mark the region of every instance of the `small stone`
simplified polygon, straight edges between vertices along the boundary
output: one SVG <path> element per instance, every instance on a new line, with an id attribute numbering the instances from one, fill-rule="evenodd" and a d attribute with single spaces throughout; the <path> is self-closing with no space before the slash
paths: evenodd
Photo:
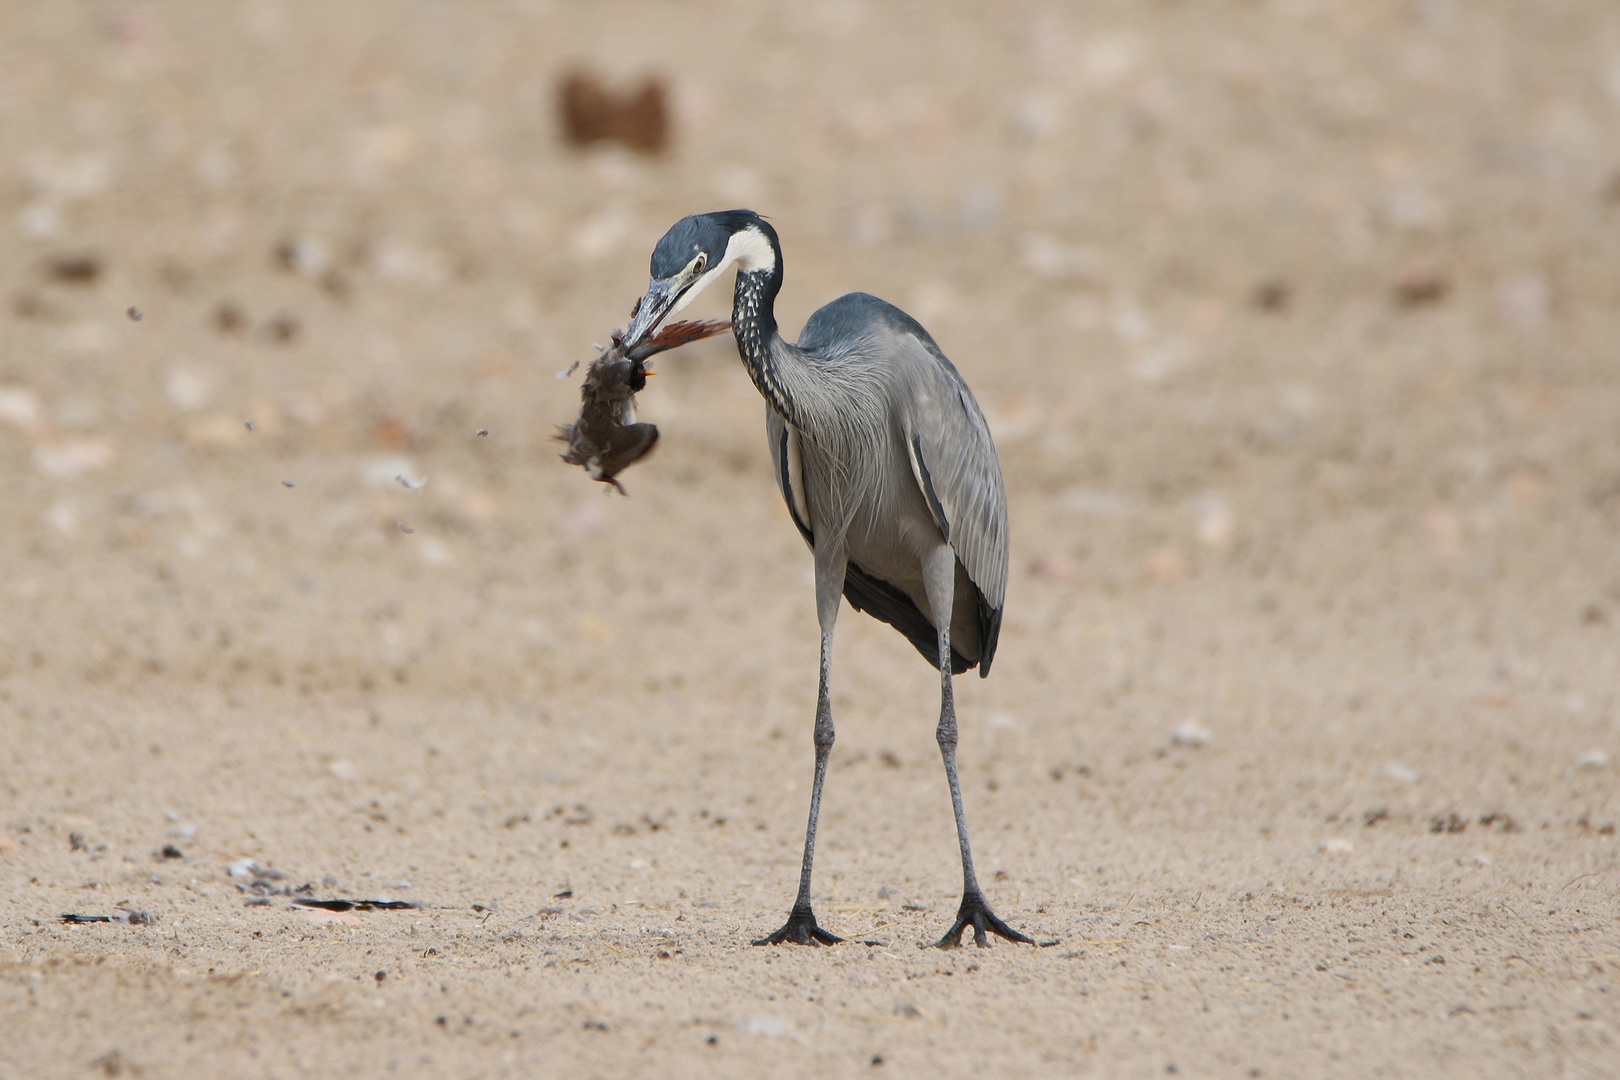
<path id="1" fill-rule="evenodd" d="M 1431 264 L 1419 263 L 1408 266 L 1398 277 L 1394 287 L 1395 300 L 1400 307 L 1411 307 L 1433 304 L 1443 299 L 1451 289 L 1451 280 L 1443 270 Z"/>
<path id="2" fill-rule="evenodd" d="M 305 236 L 285 238 L 276 245 L 274 256 L 281 267 L 289 272 L 308 277 L 320 277 L 330 268 L 332 261 L 330 251 L 320 239 Z"/>
<path id="3" fill-rule="evenodd" d="M 1390 763 L 1382 770 L 1380 775 L 1406 783 L 1416 783 L 1422 778 L 1420 773 L 1400 763 Z"/>
<path id="4" fill-rule="evenodd" d="M 1286 282 L 1276 278 L 1263 280 L 1255 285 L 1251 293 L 1251 302 L 1259 310 L 1276 313 L 1287 309 L 1291 301 L 1291 288 Z"/>
<path id="5" fill-rule="evenodd" d="M 1466 830 L 1469 824 L 1468 820 L 1454 811 L 1446 815 L 1438 815 L 1431 819 L 1429 826 L 1429 830 L 1434 833 L 1460 833 Z"/>
<path id="6" fill-rule="evenodd" d="M 1176 745 L 1190 747 L 1201 747 L 1207 744 L 1212 734 L 1208 730 L 1199 725 L 1196 719 L 1189 719 L 1171 731 L 1171 741 Z"/>
<path id="7" fill-rule="evenodd" d="M 789 1028 L 784 1022 L 775 1017 L 767 1015 L 757 1015 L 739 1023 L 739 1031 L 746 1034 L 751 1034 L 769 1037 L 781 1037 L 789 1034 Z"/>
<path id="8" fill-rule="evenodd" d="M 301 332 L 301 323 L 293 316 L 286 313 L 278 313 L 267 322 L 264 329 L 265 336 L 271 341 L 281 344 L 287 344 L 295 341 Z"/>
<path id="9" fill-rule="evenodd" d="M 1146 568 L 1149 577 L 1153 580 L 1161 582 L 1171 582 L 1179 580 L 1186 575 L 1186 564 L 1179 552 L 1169 546 L 1162 546 L 1151 553 L 1147 561 Z"/>
<path id="10" fill-rule="evenodd" d="M 51 277 L 60 282 L 77 285 L 86 285 L 94 283 L 102 272 L 103 266 L 99 257 L 90 252 L 72 252 L 54 255 L 47 264 L 47 272 Z"/>
<path id="11" fill-rule="evenodd" d="M 1609 765 L 1612 759 L 1610 754 L 1606 751 L 1598 749 L 1594 749 L 1580 756 L 1573 765 L 1576 770 L 1599 770 Z"/>
<path id="12" fill-rule="evenodd" d="M 214 322 L 217 330 L 221 333 L 229 335 L 239 335 L 245 332 L 249 323 L 248 316 L 240 307 L 230 301 L 222 301 L 214 310 Z"/>

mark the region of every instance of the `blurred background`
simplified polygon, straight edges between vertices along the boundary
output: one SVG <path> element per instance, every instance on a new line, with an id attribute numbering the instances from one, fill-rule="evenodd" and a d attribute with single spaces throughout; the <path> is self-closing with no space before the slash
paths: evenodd
<path id="1" fill-rule="evenodd" d="M 102 873 L 127 903 L 163 909 L 202 965 L 238 961 L 241 916 L 222 867 L 244 856 L 291 868 L 292 880 L 411 882 L 457 910 L 507 895 L 511 911 L 581 901 L 544 934 L 635 933 L 676 909 L 709 963 L 736 965 L 735 944 L 779 919 L 797 865 L 811 755 L 817 636 L 808 555 L 781 507 L 763 447 L 763 405 L 722 337 L 662 357 L 639 411 L 662 427 L 658 452 L 623 475 L 629 499 L 562 465 L 554 428 L 579 409 L 579 382 L 557 373 L 594 355 L 646 286 L 648 254 L 673 221 L 691 212 L 745 206 L 769 215 L 781 235 L 787 280 L 777 306 L 794 337 L 815 307 L 851 289 L 875 293 L 911 311 L 964 372 L 991 420 L 1010 494 L 1013 564 L 995 677 L 958 679 L 968 808 L 982 873 L 1003 916 L 1043 937 L 1263 942 L 1231 961 L 1219 952 L 1154 954 L 1160 972 L 1203 961 L 1207 985 L 1161 1008 L 1124 971 L 1092 977 L 1103 1035 L 1254 1039 L 1297 1061 L 1287 998 L 1242 996 L 1285 979 L 1284 995 L 1326 995 L 1337 914 L 1252 934 L 1300 895 L 1340 897 L 1372 922 L 1405 904 L 1473 950 L 1501 947 L 1486 976 L 1425 967 L 1422 988 L 1325 1005 L 1313 1015 L 1358 1075 L 1403 1051 L 1472 1054 L 1481 1074 L 1581 1040 L 1593 999 L 1500 1015 L 1479 1005 L 1472 1041 L 1414 1020 L 1506 982 L 1508 960 L 1576 984 L 1602 952 L 1574 903 L 1611 904 L 1616 856 L 1616 633 L 1620 632 L 1620 9 L 1597 0 L 1211 0 L 1205 3 L 0 1 L 0 778 L 12 809 L 0 839 L 13 927 L 83 903 L 85 873 Z M 846 613 L 835 652 L 838 746 L 823 819 L 817 887 L 861 902 L 842 911 L 841 933 L 930 937 L 956 900 L 955 844 L 933 734 L 937 678 L 889 627 Z M 962 1045 L 1078 1062 L 1059 994 L 1030 995 Z M 145 853 L 177 843 L 229 899 L 159 881 Z M 468 981 L 526 964 L 529 945 L 468 936 Z M 1414 989 L 1411 961 L 1393 944 L 1366 947 L 1371 978 Z M 1117 931 L 1098 923 L 1139 895 L 1158 913 Z M 290 986 L 317 977 L 291 952 L 261 955 Z M 1481 897 L 1512 901 L 1514 920 L 1475 919 Z M 714 289 L 692 313 L 725 317 L 729 292 Z M 896 1015 L 889 986 L 858 1007 Z"/>
<path id="2" fill-rule="evenodd" d="M 695 3 L 266 3 L 7 5 L 0 68 L 0 434 L 9 526 L 0 537 L 0 677 L 355 687 L 416 668 L 447 691 L 499 683 L 498 698 L 536 689 L 585 608 L 616 634 L 663 636 L 645 582 L 730 531 L 733 515 L 773 515 L 756 401 L 724 338 L 677 353 L 642 406 L 666 432 L 659 456 L 630 474 L 631 503 L 610 502 L 552 458 L 552 425 L 573 415 L 576 385 L 552 377 L 626 319 L 657 236 L 684 213 L 743 204 L 773 216 L 786 248 L 785 330 L 844 290 L 875 291 L 922 319 L 965 372 L 993 418 L 1014 500 L 1015 620 L 1034 580 L 1070 601 L 1217 572 L 1285 586 L 1338 578 L 1338 593 L 1376 603 L 1457 577 L 1463 593 L 1516 580 L 1527 602 L 1600 623 L 1620 597 L 1610 533 L 1620 492 L 1615 355 L 1620 284 L 1620 21 L 1604 4 L 1293 1 L 1164 6 Z M 803 584 L 795 537 L 773 518 L 752 550 L 713 573 L 749 577 L 767 606 Z M 745 603 L 736 583 L 670 602 L 678 609 Z M 1478 617 L 1508 633 L 1521 621 L 1485 604 Z M 1061 604 L 1031 634 L 1072 631 Z"/>

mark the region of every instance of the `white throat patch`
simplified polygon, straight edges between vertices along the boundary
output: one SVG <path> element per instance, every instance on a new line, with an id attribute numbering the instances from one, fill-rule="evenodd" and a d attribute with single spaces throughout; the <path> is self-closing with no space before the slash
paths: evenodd
<path id="1" fill-rule="evenodd" d="M 731 235 L 726 252 L 721 264 L 721 269 L 733 263 L 737 264 L 740 272 L 770 271 L 775 269 L 775 252 L 764 233 L 758 229 L 751 226 Z"/>

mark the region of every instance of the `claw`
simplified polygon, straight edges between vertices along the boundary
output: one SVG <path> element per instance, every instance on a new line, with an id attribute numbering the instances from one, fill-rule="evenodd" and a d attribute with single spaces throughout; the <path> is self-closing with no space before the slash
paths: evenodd
<path id="1" fill-rule="evenodd" d="M 955 922 L 947 933 L 937 942 L 935 947 L 945 949 L 960 947 L 963 932 L 971 926 L 974 932 L 975 944 L 981 948 L 990 948 L 988 933 L 993 933 L 1010 941 L 1021 943 L 1036 944 L 1033 939 L 1011 928 L 992 911 L 982 895 L 976 892 L 965 893 Z"/>
<path id="2" fill-rule="evenodd" d="M 790 943 L 804 945 L 832 945 L 845 941 L 818 926 L 813 911 L 807 908 L 802 910 L 795 909 L 783 927 L 769 936 L 751 942 L 756 946 Z"/>

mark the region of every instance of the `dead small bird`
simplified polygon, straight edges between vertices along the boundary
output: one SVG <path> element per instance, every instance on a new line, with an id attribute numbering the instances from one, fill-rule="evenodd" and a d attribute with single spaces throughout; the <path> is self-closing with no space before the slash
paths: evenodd
<path id="1" fill-rule="evenodd" d="M 562 458 L 566 463 L 582 466 L 594 480 L 609 484 L 625 495 L 616 475 L 651 451 L 659 436 L 654 424 L 635 422 L 634 397 L 643 389 L 650 374 L 645 362 L 655 354 L 730 330 L 730 323 L 698 321 L 672 323 L 636 347 L 626 350 L 621 332 L 614 332 L 611 343 L 591 365 L 583 382 L 581 416 L 571 426 L 559 426 L 556 438 L 569 445 Z"/>

